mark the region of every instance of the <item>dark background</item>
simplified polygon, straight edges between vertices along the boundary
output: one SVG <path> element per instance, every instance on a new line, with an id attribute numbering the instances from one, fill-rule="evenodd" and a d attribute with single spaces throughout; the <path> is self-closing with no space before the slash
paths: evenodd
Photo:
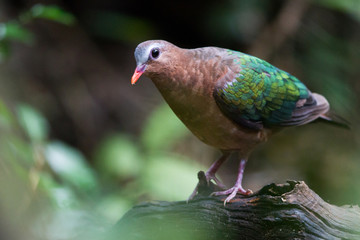
<path id="1" fill-rule="evenodd" d="M 31 45 L 11 40 L 8 55 L 0 62 L 0 96 L 11 109 L 17 109 L 18 104 L 26 103 L 37 111 L 46 119 L 47 135 L 40 145 L 45 149 L 45 163 L 37 171 L 41 188 L 33 194 L 40 194 L 42 201 L 56 202 L 55 209 L 78 210 L 80 205 L 95 209 L 97 214 L 111 222 L 121 217 L 124 212 L 139 201 L 155 199 L 160 200 L 184 200 L 195 185 L 197 170 L 206 170 L 220 154 L 193 137 L 172 114 L 149 79 L 142 77 L 136 86 L 130 86 L 130 79 L 135 68 L 134 49 L 140 42 L 151 39 L 165 39 L 181 47 L 190 48 L 206 46 L 218 46 L 246 52 L 266 60 L 298 77 L 314 92 L 320 93 L 328 99 L 334 112 L 348 120 L 352 126 L 350 131 L 323 124 L 314 124 L 285 130 L 257 149 L 250 158 L 245 174 L 244 187 L 256 190 L 265 184 L 273 182 L 284 182 L 288 179 L 303 180 L 325 200 L 338 205 L 360 203 L 359 101 L 360 85 L 360 2 L 355 0 L 273 1 L 248 0 L 234 1 L 113 1 L 109 0 L 75 1 L 0 1 L 0 23 L 13 20 L 36 4 L 56 5 L 74 15 L 76 21 L 72 26 L 41 19 L 24 24 L 24 28 L 34 33 L 35 39 Z M 75 151 L 83 161 L 84 166 L 90 174 L 91 190 L 73 186 L 82 175 L 75 170 L 72 183 L 46 159 L 48 149 L 55 146 Z M 234 181 L 238 162 L 233 158 L 224 166 L 219 175 L 229 187 Z M 61 195 L 61 201 L 54 191 L 54 186 L 65 189 L 70 195 Z M 31 200 L 24 210 L 38 205 Z M 28 179 L 20 177 L 20 181 L 26 188 Z M 21 171 L 31 173 L 32 166 L 27 166 Z M 71 202 L 65 208 L 58 201 Z M 26 133 L 22 141 L 28 142 Z"/>

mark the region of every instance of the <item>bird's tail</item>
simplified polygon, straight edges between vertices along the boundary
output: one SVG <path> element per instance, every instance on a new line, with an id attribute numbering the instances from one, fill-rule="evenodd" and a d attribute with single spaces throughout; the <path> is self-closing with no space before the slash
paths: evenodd
<path id="1" fill-rule="evenodd" d="M 326 112 L 328 113 L 321 114 L 317 120 L 315 121 L 319 121 L 323 122 L 339 127 L 347 129 L 351 129 L 350 124 L 347 120 L 336 114 L 332 112 Z"/>

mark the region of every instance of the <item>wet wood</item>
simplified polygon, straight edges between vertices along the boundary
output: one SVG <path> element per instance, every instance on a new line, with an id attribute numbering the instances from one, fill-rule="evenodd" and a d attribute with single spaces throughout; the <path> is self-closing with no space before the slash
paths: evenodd
<path id="1" fill-rule="evenodd" d="M 199 177 L 201 187 L 196 198 L 188 203 L 184 201 L 176 202 L 148 202 L 134 207 L 117 223 L 113 230 L 111 239 L 125 239 L 129 240 L 138 239 L 154 239 L 158 240 L 167 239 L 211 240 L 250 239 L 360 239 L 360 210 L 358 206 L 346 206 L 338 207 L 325 202 L 302 181 L 289 181 L 284 184 L 271 184 L 264 187 L 259 191 L 250 196 L 238 196 L 230 203 L 224 206 L 222 197 L 209 197 L 208 194 L 214 190 L 214 185 L 207 186 L 202 172 Z"/>

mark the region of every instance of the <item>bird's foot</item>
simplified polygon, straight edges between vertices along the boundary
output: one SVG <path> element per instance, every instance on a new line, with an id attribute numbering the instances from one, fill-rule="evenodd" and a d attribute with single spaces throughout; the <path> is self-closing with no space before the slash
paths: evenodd
<path id="1" fill-rule="evenodd" d="M 246 190 L 240 185 L 241 186 L 236 186 L 235 184 L 235 186 L 227 190 L 223 191 L 214 192 L 210 195 L 215 196 L 217 196 L 228 195 L 226 199 L 224 201 L 224 206 L 233 199 L 236 195 L 238 193 L 242 194 L 247 196 L 252 194 L 253 193 L 250 189 Z"/>
<path id="2" fill-rule="evenodd" d="M 211 184 L 212 179 L 218 187 L 222 189 L 226 189 L 226 187 L 215 175 L 215 173 L 210 172 L 206 172 L 205 174 L 202 172 L 205 176 L 206 183 L 203 181 L 204 177 L 200 178 L 199 176 L 199 182 L 188 199 L 188 201 L 192 200 L 198 192 L 199 190 L 200 185 L 204 185 L 208 186 L 212 185 Z"/>

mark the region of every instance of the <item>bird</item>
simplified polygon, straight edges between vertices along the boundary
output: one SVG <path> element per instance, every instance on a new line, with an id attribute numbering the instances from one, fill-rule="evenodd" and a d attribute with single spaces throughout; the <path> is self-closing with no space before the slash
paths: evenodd
<path id="1" fill-rule="evenodd" d="M 298 78 L 272 65 L 266 61 L 242 52 L 216 47 L 206 47 L 191 49 L 181 48 L 165 40 L 149 40 L 139 44 L 135 50 L 136 69 L 131 79 L 131 84 L 134 85 L 142 75 L 150 78 L 172 110 L 190 131 L 201 141 L 221 151 L 221 157 L 212 164 L 205 174 L 207 182 L 214 181 L 220 188 L 225 189 L 225 185 L 214 175 L 232 153 L 238 153 L 239 163 L 237 178 L 234 186 L 228 189 L 211 194 L 217 196 L 225 196 L 224 205 L 230 202 L 237 194 L 246 195 L 252 194 L 251 190 L 243 188 L 242 183 L 245 167 L 249 156 L 256 147 L 284 128 L 303 125 L 314 122 L 326 122 L 343 127 L 348 127 L 347 122 L 331 113 L 328 101 L 324 96 L 310 91 Z M 188 199 L 191 200 L 198 193 L 198 185 Z"/>

